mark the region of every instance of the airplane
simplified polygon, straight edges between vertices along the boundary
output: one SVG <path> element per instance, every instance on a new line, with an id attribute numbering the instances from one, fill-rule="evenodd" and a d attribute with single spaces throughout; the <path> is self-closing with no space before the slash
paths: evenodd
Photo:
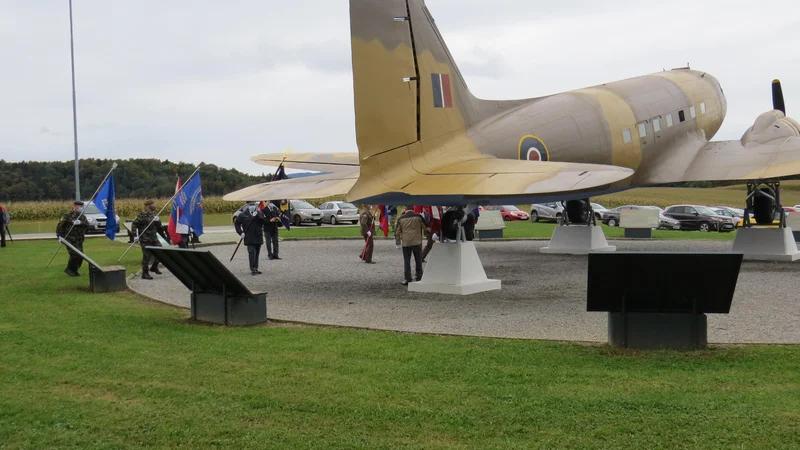
<path id="1" fill-rule="evenodd" d="M 470 91 L 423 0 L 350 0 L 350 15 L 355 119 L 358 153 L 320 154 L 267 154 L 251 158 L 261 164 L 324 172 L 316 176 L 259 184 L 226 195 L 224 200 L 255 201 L 282 198 L 315 198 L 344 195 L 348 202 L 367 204 L 404 204 L 454 206 L 532 203 L 565 201 L 568 221 L 579 224 L 591 215 L 590 197 L 638 187 L 690 181 L 741 181 L 748 185 L 747 203 L 758 223 L 772 223 L 774 211 L 780 210 L 780 179 L 800 174 L 800 124 L 787 116 L 779 80 L 772 83 L 773 109 L 760 115 L 738 141 L 712 141 L 726 116 L 727 102 L 722 86 L 711 74 L 685 67 L 536 98 L 498 101 L 476 98 Z"/>

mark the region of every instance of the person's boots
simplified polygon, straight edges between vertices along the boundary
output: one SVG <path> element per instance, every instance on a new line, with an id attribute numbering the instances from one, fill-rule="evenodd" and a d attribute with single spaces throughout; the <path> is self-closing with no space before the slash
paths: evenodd
<path id="1" fill-rule="evenodd" d="M 162 274 L 162 272 L 158 269 L 159 263 L 157 262 L 153 264 L 152 264 L 150 268 L 150 271 L 156 274 Z"/>
<path id="2" fill-rule="evenodd" d="M 144 267 L 142 271 L 142 275 L 141 278 L 150 280 L 153 279 L 151 275 L 149 273 L 149 269 L 146 267 Z"/>

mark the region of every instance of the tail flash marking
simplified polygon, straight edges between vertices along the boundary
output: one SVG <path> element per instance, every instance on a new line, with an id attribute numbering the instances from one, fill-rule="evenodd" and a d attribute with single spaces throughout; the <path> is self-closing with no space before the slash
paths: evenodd
<path id="1" fill-rule="evenodd" d="M 450 75 L 446 74 L 432 73 L 431 76 L 434 104 L 434 108 L 452 108 L 452 93 L 450 79 Z"/>

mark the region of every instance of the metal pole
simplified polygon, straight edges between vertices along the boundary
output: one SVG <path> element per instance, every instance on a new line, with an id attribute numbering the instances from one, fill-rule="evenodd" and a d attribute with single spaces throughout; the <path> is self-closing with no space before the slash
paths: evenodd
<path id="1" fill-rule="evenodd" d="M 181 187 L 171 198 L 159 211 L 148 225 L 141 232 L 142 235 L 155 221 L 160 220 L 159 216 L 168 205 L 171 205 L 174 199 L 186 186 L 189 182 L 198 172 L 200 168 L 203 163 L 201 162 L 196 168 L 195 170 Z M 137 242 L 139 240 L 135 240 L 126 250 L 118 260 L 117 262 L 121 261 L 130 250 Z M 139 233 L 138 228 L 137 230 L 137 236 Z"/>
<path id="2" fill-rule="evenodd" d="M 73 121 L 74 146 L 75 168 L 75 184 L 76 194 L 75 201 L 81 201 L 79 174 L 79 162 L 78 149 L 77 126 L 76 99 L 74 53 L 73 32 L 72 0 L 69 0 L 70 35 L 71 64 L 72 84 Z"/>

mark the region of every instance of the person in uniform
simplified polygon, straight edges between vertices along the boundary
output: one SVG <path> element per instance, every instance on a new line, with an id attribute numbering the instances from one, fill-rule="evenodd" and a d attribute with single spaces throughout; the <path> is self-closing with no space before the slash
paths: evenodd
<path id="1" fill-rule="evenodd" d="M 365 241 L 365 246 L 360 255 L 360 257 L 365 263 L 372 264 L 376 263 L 372 259 L 374 244 L 373 234 L 374 230 L 374 217 L 370 209 L 370 205 L 364 205 L 364 208 L 359 218 L 361 234 Z"/>
<path id="2" fill-rule="evenodd" d="M 234 223 L 237 234 L 241 236 L 248 251 L 250 269 L 252 276 L 263 273 L 258 270 L 260 249 L 264 241 L 262 227 L 264 227 L 266 222 L 264 214 L 261 210 L 258 210 L 256 204 L 250 203 L 246 209 L 238 215 Z"/>
<path id="3" fill-rule="evenodd" d="M 269 260 L 280 260 L 279 253 L 279 229 L 281 225 L 281 211 L 275 204 L 270 201 L 269 200 L 263 210 L 265 222 L 263 226 L 264 230 L 264 234 L 266 241 L 266 246 Z"/>
<path id="4" fill-rule="evenodd" d="M 157 274 L 163 273 L 158 269 L 159 264 L 156 260 L 152 252 L 144 247 L 151 246 L 161 246 L 158 238 L 158 234 L 162 236 L 166 242 L 170 242 L 169 238 L 161 223 L 160 219 L 155 212 L 156 208 L 153 200 L 148 200 L 143 203 L 145 208 L 132 223 L 132 230 L 135 236 L 134 242 L 138 241 L 142 249 L 142 279 L 152 279 L 150 272 Z"/>
<path id="5" fill-rule="evenodd" d="M 10 215 L 7 210 L 3 205 L 0 205 L 0 247 L 6 247 L 6 232 L 8 225 L 10 221 Z"/>
<path id="6" fill-rule="evenodd" d="M 387 213 L 387 219 L 390 226 L 391 231 L 393 232 L 395 231 L 397 215 L 398 214 L 398 210 L 396 205 L 389 205 L 386 207 Z"/>
<path id="7" fill-rule="evenodd" d="M 416 282 L 422 279 L 423 273 L 421 253 L 422 249 L 422 240 L 425 233 L 430 232 L 430 228 L 426 224 L 424 218 L 418 213 L 413 210 L 413 206 L 407 206 L 403 214 L 399 217 L 395 232 L 396 245 L 399 250 L 402 246 L 404 261 L 404 279 L 403 285 L 407 285 L 412 281 L 411 276 L 410 261 L 413 253 L 415 261 L 415 268 Z"/>
<path id="8" fill-rule="evenodd" d="M 72 206 L 72 210 L 64 214 L 57 226 L 56 233 L 58 237 L 62 237 L 73 246 L 82 252 L 86 231 L 89 225 L 87 220 L 83 214 L 84 203 L 81 201 L 75 201 Z M 71 277 L 79 276 L 78 270 L 81 266 L 83 261 L 83 257 L 72 249 L 67 247 L 69 258 L 67 266 L 64 272 Z"/>
<path id="9" fill-rule="evenodd" d="M 426 206 L 422 208 L 424 218 L 429 228 L 426 229 L 425 236 L 427 240 L 426 245 L 422 251 L 421 257 L 423 262 L 426 262 L 426 258 L 433 246 L 434 241 L 438 239 L 438 235 L 441 231 L 442 208 L 438 206 Z"/>

